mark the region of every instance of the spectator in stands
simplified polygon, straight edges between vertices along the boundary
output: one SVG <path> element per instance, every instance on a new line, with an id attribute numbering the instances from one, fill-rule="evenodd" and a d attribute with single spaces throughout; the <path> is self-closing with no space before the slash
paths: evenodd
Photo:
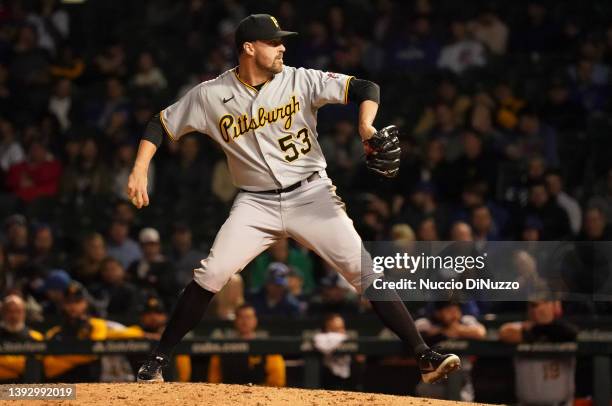
<path id="1" fill-rule="evenodd" d="M 471 226 L 465 222 L 457 221 L 451 226 L 449 234 L 450 240 L 455 241 L 473 241 L 474 239 Z"/>
<path id="2" fill-rule="evenodd" d="M 607 83 L 607 79 L 608 73 L 601 74 L 599 79 L 597 76 L 594 62 L 588 58 L 583 58 L 578 61 L 574 67 L 570 68 L 570 76 L 572 80 L 572 98 L 578 102 L 587 113 L 600 113 L 605 111 L 607 107 L 609 90 Z"/>
<path id="3" fill-rule="evenodd" d="M 326 274 L 320 281 L 320 289 L 318 294 L 312 297 L 308 309 L 309 314 L 319 316 L 330 313 L 337 313 L 343 315 L 349 315 L 359 313 L 359 304 L 358 297 L 352 288 L 344 278 L 340 276 L 335 272 L 331 272 Z"/>
<path id="4" fill-rule="evenodd" d="M 55 237 L 50 225 L 46 224 L 40 224 L 35 226 L 32 232 L 33 236 L 32 241 L 32 246 L 30 256 L 30 264 L 35 265 L 45 270 L 56 268 L 63 268 L 66 264 L 66 260 L 63 253 L 55 243 Z"/>
<path id="5" fill-rule="evenodd" d="M 612 225 L 612 166 L 607 171 L 607 172 L 604 178 L 597 182 L 594 188 L 594 196 L 588 201 L 587 206 L 590 207 L 600 207 L 605 215 L 607 224 Z"/>
<path id="6" fill-rule="evenodd" d="M 66 39 L 70 32 L 70 14 L 60 6 L 56 0 L 43 0 L 39 5 L 37 12 L 29 14 L 26 19 L 29 24 L 36 28 L 38 40 L 38 46 L 45 50 L 51 55 L 55 55 L 57 49 Z"/>
<path id="7" fill-rule="evenodd" d="M 509 33 L 508 27 L 500 18 L 496 11 L 489 7 L 485 7 L 480 13 L 477 19 L 469 23 L 468 24 L 468 30 L 473 34 L 474 39 L 486 45 L 490 53 L 494 55 L 504 55 L 506 52 Z"/>
<path id="8" fill-rule="evenodd" d="M 427 341 L 434 344 L 444 340 L 455 338 L 462 339 L 479 340 L 485 338 L 487 330 L 474 316 L 464 315 L 459 303 L 452 301 L 439 301 L 430 306 L 430 315 L 416 320 L 417 327 Z"/>
<path id="9" fill-rule="evenodd" d="M 77 80 L 82 76 L 86 68 L 85 61 L 75 53 L 74 49 L 69 44 L 65 44 L 59 49 L 57 58 L 53 62 L 52 66 L 50 67 L 50 71 L 53 76 L 57 78 L 62 78 L 70 80 Z"/>
<path id="10" fill-rule="evenodd" d="M 542 232 L 544 227 L 542 221 L 536 216 L 527 216 L 523 221 L 521 232 L 521 241 L 540 241 Z"/>
<path id="11" fill-rule="evenodd" d="M 96 307 L 100 310 L 101 316 L 110 318 L 123 317 L 137 314 L 137 309 L 141 302 L 141 293 L 136 286 L 126 281 L 126 274 L 125 270 L 119 261 L 111 257 L 107 257 L 102 263 L 100 269 L 100 282 L 92 285 L 90 289 L 92 295 L 96 302 Z"/>
<path id="12" fill-rule="evenodd" d="M 167 307 L 171 308 L 181 287 L 179 284 L 178 277 L 170 261 L 163 256 L 161 249 L 161 239 L 159 233 L 156 229 L 148 227 L 141 230 L 139 234 L 140 249 L 142 250 L 142 257 L 132 262 L 128 269 L 132 283 L 146 290 L 151 290 L 157 293 L 164 302 Z"/>
<path id="13" fill-rule="evenodd" d="M 432 345 L 447 339 L 464 339 L 477 340 L 484 339 L 486 335 L 486 328 L 473 316 L 463 314 L 460 303 L 452 301 L 433 302 L 430 316 L 418 319 L 415 322 L 417 328 L 429 345 Z M 474 390 L 472 385 L 470 373 L 472 366 L 468 359 L 462 358 L 462 386 L 460 394 L 462 401 L 474 401 Z M 446 397 L 447 389 L 447 384 L 435 385 L 428 385 L 421 382 L 417 386 L 416 391 L 419 396 L 432 397 L 442 399 Z"/>
<path id="14" fill-rule="evenodd" d="M 23 266 L 29 261 L 29 230 L 26 218 L 20 214 L 15 214 L 6 218 L 4 223 L 6 242 L 5 248 L 8 266 L 19 273 L 21 273 Z"/>
<path id="15" fill-rule="evenodd" d="M 496 158 L 502 148 L 502 144 L 504 140 L 504 136 L 500 130 L 496 125 L 494 116 L 495 108 L 494 103 L 487 92 L 483 91 L 474 96 L 474 102 L 473 107 L 469 113 L 467 123 L 473 131 L 479 134 L 485 147 L 486 153 Z M 478 100 L 481 95 L 484 101 Z"/>
<path id="16" fill-rule="evenodd" d="M 444 156 L 447 161 L 452 162 L 456 160 L 462 153 L 462 145 L 459 128 L 450 106 L 444 103 L 438 103 L 434 108 L 435 121 L 436 123 L 427 137 L 428 139 L 439 140 L 442 144 L 444 148 Z"/>
<path id="17" fill-rule="evenodd" d="M 138 88 L 147 90 L 152 93 L 155 93 L 165 89 L 167 86 L 167 81 L 160 67 L 156 65 L 153 55 L 149 52 L 141 52 L 138 58 L 138 64 L 137 71 L 132 80 L 134 86 Z"/>
<path id="18" fill-rule="evenodd" d="M 492 215 L 489 209 L 486 205 L 481 205 L 473 208 L 471 214 L 471 222 L 473 229 L 475 241 L 485 243 L 488 241 L 495 241 L 500 239 L 500 235 L 498 227 L 493 220 Z"/>
<path id="19" fill-rule="evenodd" d="M 135 335 L 128 329 L 117 327 L 106 320 L 89 316 L 89 305 L 86 294 L 82 285 L 72 282 L 68 287 L 65 293 L 62 307 L 63 313 L 63 318 L 60 324 L 47 331 L 45 337 L 48 341 L 69 343 L 75 340 L 84 340 L 103 341 L 109 339 L 131 338 Z M 43 358 L 44 374 L 47 382 L 62 382 L 66 383 L 85 382 L 96 382 L 100 380 L 102 371 L 100 357 L 93 355 L 48 355 Z"/>
<path id="20" fill-rule="evenodd" d="M 8 189 L 23 201 L 27 203 L 41 197 L 53 197 L 58 193 L 60 178 L 62 171 L 62 165 L 48 150 L 45 144 L 37 140 L 32 140 L 28 147 L 28 155 L 26 161 L 12 165 L 9 169 L 6 180 Z"/>
<path id="21" fill-rule="evenodd" d="M 440 241 L 438 227 L 435 219 L 431 217 L 423 218 L 417 226 L 417 240 L 422 241 Z"/>
<path id="22" fill-rule="evenodd" d="M 486 181 L 488 191 L 494 191 L 496 187 L 497 177 L 497 163 L 495 157 L 492 152 L 485 149 L 485 143 L 482 136 L 476 131 L 469 129 L 462 130 L 462 154 L 455 162 L 453 166 L 453 172 L 460 186 L 464 186 L 471 182 Z"/>
<path id="23" fill-rule="evenodd" d="M 524 356 L 518 356 L 514 358 L 515 374 L 515 385 L 517 400 L 522 404 L 570 404 L 574 401 L 575 385 L 575 370 L 576 360 L 574 355 L 564 357 L 558 357 L 543 359 Z M 572 342 L 576 340 L 577 332 L 576 328 L 561 318 L 562 314 L 561 303 L 547 295 L 535 297 L 528 303 L 527 321 L 506 323 L 500 327 L 499 336 L 501 341 L 512 344 L 547 342 Z"/>
<path id="24" fill-rule="evenodd" d="M 308 25 L 306 31 L 307 35 L 305 40 L 302 44 L 298 53 L 302 63 L 306 66 L 310 66 L 315 69 L 327 69 L 329 66 L 331 61 L 330 56 L 333 50 L 326 26 L 321 22 L 313 19 Z"/>
<path id="25" fill-rule="evenodd" d="M 239 355 L 228 356 L 213 355 L 210 360 L 208 374 L 208 381 L 212 383 L 221 383 L 244 384 L 251 383 L 260 385 L 281 387 L 286 385 L 286 372 L 284 358 L 279 354 L 272 354 L 264 356 L 255 356 L 247 354 Z M 258 322 L 257 313 L 254 307 L 248 304 L 244 304 L 237 309 L 234 326 L 239 338 L 246 340 L 254 339 Z"/>
<path id="26" fill-rule="evenodd" d="M 141 248 L 134 240 L 129 237 L 130 233 L 129 224 L 115 218 L 111 223 L 108 232 L 107 249 L 108 255 L 118 260 L 124 268 L 126 268 L 136 261 L 139 261 L 143 255 Z"/>
<path id="27" fill-rule="evenodd" d="M 304 281 L 300 273 L 291 268 L 290 269 L 287 275 L 287 287 L 289 294 L 295 298 L 298 302 L 300 307 L 300 314 L 305 314 L 307 310 L 310 294 L 305 294 L 303 290 Z"/>
<path id="28" fill-rule="evenodd" d="M 421 182 L 415 186 L 408 202 L 402 208 L 398 216 L 398 221 L 407 223 L 409 225 L 416 228 L 425 218 L 434 218 L 438 226 L 444 229 L 448 223 L 448 217 L 449 215 L 447 207 L 438 203 L 435 186 L 431 183 L 425 182 Z"/>
<path id="29" fill-rule="evenodd" d="M 443 69 L 447 69 L 457 74 L 461 74 L 470 68 L 481 67 L 486 65 L 486 50 L 483 44 L 473 39 L 467 31 L 465 20 L 455 16 L 450 25 L 451 39 L 448 44 L 442 48 L 437 64 L 438 68 Z"/>
<path id="30" fill-rule="evenodd" d="M 44 316 L 59 316 L 61 313 L 64 299 L 64 295 L 68 287 L 73 281 L 70 276 L 66 271 L 59 269 L 51 271 L 44 280 L 42 288 L 43 292 L 43 298 L 40 302 Z"/>
<path id="31" fill-rule="evenodd" d="M 605 215 L 602 209 L 596 206 L 585 209 L 583 225 L 582 231 L 578 237 L 578 241 L 610 241 L 612 238 L 612 230 L 606 223 Z"/>
<path id="32" fill-rule="evenodd" d="M 545 179 L 548 191 L 552 200 L 556 201 L 557 203 L 566 213 L 570 222 L 571 230 L 574 235 L 578 234 L 581 228 L 582 215 L 582 211 L 577 200 L 572 197 L 564 191 L 563 179 L 559 171 L 550 170 L 545 174 Z"/>
<path id="33" fill-rule="evenodd" d="M 507 140 L 506 155 L 510 160 L 517 160 L 532 157 L 536 155 L 540 155 L 544 157 L 548 165 L 556 168 L 559 164 L 559 158 L 557 148 L 557 136 L 555 131 L 550 127 L 542 123 L 537 113 L 533 109 L 525 108 L 519 114 L 518 132 L 509 136 Z"/>
<path id="34" fill-rule="evenodd" d="M 201 266 L 200 261 L 206 256 L 205 253 L 193 247 L 192 232 L 189 226 L 186 223 L 178 222 L 172 225 L 171 246 L 171 250 L 168 258 L 176 272 L 179 283 L 182 286 L 188 283 L 191 279 L 193 275 L 193 270 Z"/>
<path id="35" fill-rule="evenodd" d="M 49 77 L 48 73 L 49 59 L 48 55 L 38 44 L 38 37 L 35 28 L 27 24 L 22 26 L 18 29 L 16 41 L 13 49 L 12 62 L 10 68 L 10 76 L 18 86 L 17 90 L 24 90 L 28 87 L 38 90 L 38 87 L 48 83 Z M 18 95 L 17 100 L 32 100 L 31 95 Z"/>
<path id="36" fill-rule="evenodd" d="M 544 182 L 544 178 L 547 168 L 545 160 L 540 156 L 536 155 L 527 161 L 527 166 L 526 173 L 522 168 L 519 174 L 518 172 L 518 168 L 514 167 L 514 173 L 513 185 L 506 181 L 505 186 L 504 195 L 506 200 L 524 207 L 528 203 L 529 197 L 529 190 L 532 184 Z M 512 177 L 513 175 L 502 173 L 501 177 L 507 176 Z M 507 172 L 513 172 L 512 170 Z"/>
<path id="37" fill-rule="evenodd" d="M 113 138 L 114 142 L 118 140 L 117 132 L 122 129 L 127 122 L 129 114 L 129 103 L 128 99 L 125 95 L 125 89 L 123 84 L 117 77 L 110 77 L 106 83 L 106 96 L 102 103 L 100 111 L 96 121 L 96 126 L 108 136 Z"/>
<path id="38" fill-rule="evenodd" d="M 345 354 L 335 354 L 335 351 L 349 338 L 347 334 L 343 317 L 340 314 L 332 313 L 325 316 L 321 332 L 314 335 L 313 342 L 315 349 L 323 354 L 323 358 L 321 370 L 321 388 L 331 390 L 347 390 L 351 388 L 352 364 L 351 355 Z"/>
<path id="39" fill-rule="evenodd" d="M 465 116 L 472 103 L 469 97 L 459 93 L 456 82 L 450 77 L 443 77 L 437 87 L 436 92 L 437 99 L 436 103 L 442 103 L 450 106 L 453 117 L 453 121 L 459 125 L 463 125 L 465 120 Z M 435 104 L 427 107 L 419 119 L 417 124 L 413 132 L 416 136 L 422 136 L 430 132 L 436 124 Z"/>
<path id="40" fill-rule="evenodd" d="M 440 139 L 432 139 L 427 141 L 425 148 L 425 152 L 422 161 L 418 170 L 420 174 L 420 181 L 433 183 L 443 199 L 447 197 L 447 190 L 452 189 L 449 179 L 451 179 L 452 167 L 448 161 L 446 154 L 445 145 Z"/>
<path id="41" fill-rule="evenodd" d="M 398 249 L 403 251 L 410 250 L 413 246 L 416 240 L 416 236 L 411 226 L 407 224 L 403 223 L 399 223 L 392 226 L 390 232 L 390 238 L 394 245 Z"/>
<path id="42" fill-rule="evenodd" d="M 39 341 L 43 341 L 43 335 L 37 331 L 30 328 L 26 325 L 26 312 L 25 303 L 22 298 L 16 295 L 8 295 L 2 301 L 1 313 L 2 317 L 0 324 L 0 341 L 8 341 L 17 342 L 33 340 Z M 26 366 L 26 357 L 22 355 L 4 355 L 0 357 L 0 382 L 3 384 L 24 382 L 24 374 Z"/>
<path id="43" fill-rule="evenodd" d="M 572 99 L 569 86 L 563 78 L 553 78 L 550 86 L 548 89 L 547 100 L 542 110 L 542 118 L 562 134 L 569 132 L 574 132 L 586 128 L 586 112 L 583 106 L 577 100 Z"/>
<path id="44" fill-rule="evenodd" d="M 539 181 L 532 184 L 529 189 L 529 202 L 522 212 L 523 218 L 534 216 L 539 218 L 543 222 L 542 240 L 561 240 L 571 236 L 571 230 L 569 220 L 566 212 L 560 207 L 556 201 L 551 198 L 544 182 Z"/>
<path id="45" fill-rule="evenodd" d="M 288 239 L 283 238 L 272 244 L 268 250 L 255 259 L 248 274 L 250 278 L 249 290 L 253 291 L 257 291 L 264 285 L 269 269 L 270 264 L 274 262 L 279 262 L 291 267 L 296 272 L 300 274 L 304 282 L 303 291 L 308 294 L 314 292 L 315 284 L 312 259 L 304 249 L 291 247 Z"/>
<path id="46" fill-rule="evenodd" d="M 207 310 L 208 313 L 221 320 L 234 320 L 236 316 L 236 310 L 245 302 L 244 293 L 244 285 L 242 277 L 238 274 L 234 274 L 222 289 L 214 297 L 210 304 L 210 310 Z"/>
<path id="47" fill-rule="evenodd" d="M 137 227 L 140 219 L 136 216 L 134 207 L 129 201 L 125 200 L 119 200 L 115 203 L 112 215 L 113 217 L 130 225 L 130 229 Z"/>
<path id="48" fill-rule="evenodd" d="M 432 33 L 431 22 L 428 16 L 421 15 L 417 15 L 413 20 L 404 25 L 402 31 L 388 47 L 387 56 L 389 66 L 393 67 L 393 71 L 416 72 L 425 72 L 435 66 L 439 56 L 441 45 L 439 41 Z"/>
<path id="49" fill-rule="evenodd" d="M 55 84 L 54 90 L 52 95 L 49 99 L 48 109 L 58 122 L 61 132 L 64 133 L 70 129 L 73 124 L 77 104 L 74 99 L 72 93 L 72 83 L 69 79 L 61 78 Z"/>
<path id="50" fill-rule="evenodd" d="M 100 340 L 106 338 L 103 320 L 92 318 L 88 315 L 88 303 L 85 297 L 81 286 L 73 283 L 67 288 L 62 305 L 64 317 L 62 324 L 52 328 L 45 335 L 47 340 L 54 341 L 63 341 L 69 339 L 95 339 Z M 65 382 L 97 382 L 100 375 L 100 367 L 99 358 L 95 356 L 74 355 L 72 356 L 45 356 L 43 363 L 46 377 L 48 381 Z"/>
<path id="51" fill-rule="evenodd" d="M 289 272 L 289 267 L 283 263 L 277 262 L 272 262 L 268 267 L 266 281 L 265 285 L 256 293 L 249 298 L 249 301 L 258 314 L 262 316 L 283 316 L 287 317 L 298 316 L 300 311 L 300 307 L 298 301 L 292 296 L 288 292 L 287 276 Z"/>
<path id="52" fill-rule="evenodd" d="M 79 256 L 75 262 L 73 270 L 71 273 L 75 278 L 83 283 L 88 284 L 98 280 L 100 267 L 103 261 L 107 256 L 107 251 L 105 241 L 101 234 L 93 232 L 89 234 L 83 239 L 80 258 Z"/>
<path id="53" fill-rule="evenodd" d="M 526 5 L 525 14 L 520 15 L 520 23 L 512 30 L 511 41 L 511 48 L 517 55 L 526 55 L 531 56 L 536 62 L 541 55 L 562 48 L 557 42 L 559 35 L 559 28 L 549 16 L 548 10 L 545 4 L 542 0 L 530 0 Z"/>
<path id="54" fill-rule="evenodd" d="M 25 153 L 18 139 L 13 123 L 3 118 L 0 118 L 0 169 L 6 174 L 11 166 L 21 163 L 25 158 Z"/>
<path id="55" fill-rule="evenodd" d="M 515 94 L 514 89 L 510 82 L 502 80 L 495 85 L 494 92 L 495 100 L 497 105 L 496 116 L 496 122 L 502 129 L 513 130 L 519 125 L 519 113 L 526 107 L 526 102 Z"/>
<path id="56" fill-rule="evenodd" d="M 114 43 L 96 56 L 94 58 L 94 63 L 100 73 L 106 77 L 116 77 L 123 78 L 127 74 L 126 55 L 124 45 L 120 43 Z"/>
<path id="57" fill-rule="evenodd" d="M 80 202 L 87 201 L 91 198 L 97 198 L 110 195 L 111 183 L 110 173 L 107 167 L 102 162 L 98 144 L 95 138 L 91 137 L 87 137 L 81 141 L 81 149 L 79 155 L 75 164 L 67 168 L 62 179 L 61 192 L 64 199 L 68 201 L 75 201 Z"/>

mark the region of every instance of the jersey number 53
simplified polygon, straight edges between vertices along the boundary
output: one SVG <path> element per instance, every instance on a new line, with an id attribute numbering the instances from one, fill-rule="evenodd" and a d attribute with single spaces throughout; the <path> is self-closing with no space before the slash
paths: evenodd
<path id="1" fill-rule="evenodd" d="M 300 154 L 307 154 L 311 149 L 312 145 L 309 136 L 309 132 L 307 128 L 303 128 L 295 134 L 295 138 L 302 147 L 298 149 L 299 145 L 296 146 L 296 143 L 294 139 L 294 134 L 290 134 L 278 139 L 279 146 L 283 152 L 289 152 L 284 157 L 286 161 L 291 162 L 297 159 Z"/>

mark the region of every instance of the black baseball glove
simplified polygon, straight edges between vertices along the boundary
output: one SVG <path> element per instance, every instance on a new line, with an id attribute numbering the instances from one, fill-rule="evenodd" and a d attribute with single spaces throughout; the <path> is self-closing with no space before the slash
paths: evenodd
<path id="1" fill-rule="evenodd" d="M 378 131 L 369 139 L 364 141 L 364 145 L 366 153 L 366 166 L 371 170 L 383 176 L 390 178 L 395 177 L 399 171 L 401 148 L 400 150 L 398 135 L 399 131 L 396 126 L 390 125 Z"/>

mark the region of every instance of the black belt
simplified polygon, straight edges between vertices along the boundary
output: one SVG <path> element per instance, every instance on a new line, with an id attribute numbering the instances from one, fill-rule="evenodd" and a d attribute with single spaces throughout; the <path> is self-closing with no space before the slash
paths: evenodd
<path id="1" fill-rule="evenodd" d="M 276 189 L 261 191 L 248 191 L 240 188 L 241 191 L 245 192 L 263 194 L 274 194 L 287 193 L 292 191 L 296 189 L 301 186 L 303 181 L 299 181 L 285 188 L 280 189 Z M 306 180 L 307 182 L 311 182 L 317 179 L 321 178 L 318 172 L 315 172 L 309 176 Z"/>

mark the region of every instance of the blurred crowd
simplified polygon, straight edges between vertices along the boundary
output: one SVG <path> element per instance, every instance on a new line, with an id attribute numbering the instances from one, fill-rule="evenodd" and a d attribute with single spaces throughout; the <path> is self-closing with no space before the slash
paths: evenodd
<path id="1" fill-rule="evenodd" d="M 93 0 L 70 5 L 54 0 L 0 0 L 0 293 L 22 298 L 30 321 L 66 317 L 65 300 L 76 285 L 93 315 L 133 324 L 152 299 L 169 309 L 207 252 L 236 194 L 222 153 L 204 134 L 192 134 L 175 143 L 167 139 L 159 149 L 149 173 L 150 206 L 137 212 L 126 200 L 125 187 L 139 141 L 150 117 L 197 84 L 237 65 L 232 35 L 236 23 L 250 13 L 265 12 L 275 15 L 283 28 L 301 33 L 287 42 L 286 64 L 335 71 L 375 81 L 381 86 L 382 102 L 376 125 L 396 124 L 401 127 L 402 165 L 398 178 L 385 181 L 365 171 L 362 148 L 356 129 L 356 106 L 328 106 L 319 112 L 319 141 L 327 158 L 328 170 L 361 236 L 367 241 L 504 240 L 608 241 L 612 236 L 612 90 L 612 3 L 602 0 L 588 2 L 532 0 L 522 2 L 417 0 L 344 0 L 335 2 L 203 0 L 135 0 L 116 2 Z M 215 300 L 209 316 L 234 320 L 239 307 L 248 302 L 259 316 L 292 316 L 365 313 L 369 307 L 313 253 L 288 241 L 279 241 L 228 284 Z M 516 256 L 531 273 L 540 272 L 532 257 Z"/>

